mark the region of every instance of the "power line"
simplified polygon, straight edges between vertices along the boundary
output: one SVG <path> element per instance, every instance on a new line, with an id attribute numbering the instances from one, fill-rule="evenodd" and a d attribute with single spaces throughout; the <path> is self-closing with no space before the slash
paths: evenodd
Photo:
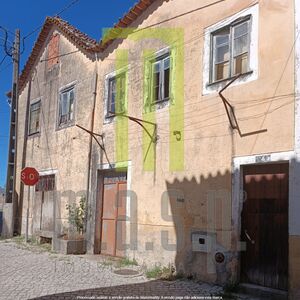
<path id="1" fill-rule="evenodd" d="M 73 0 L 70 4 L 66 5 L 62 10 L 58 12 L 55 16 L 59 16 L 71 7 L 78 2 L 80 1 L 78 0 Z"/>
<path id="2" fill-rule="evenodd" d="M 50 57 L 46 59 L 40 60 L 40 62 L 43 62 L 51 60 L 57 58 L 66 56 L 72 54 L 79 52 L 81 50 L 76 50 L 74 51 L 73 51 L 62 54 L 56 56 Z"/>
<path id="3" fill-rule="evenodd" d="M 3 44 L 4 50 L 6 54 L 7 55 L 11 57 L 12 56 L 12 52 L 9 52 L 12 50 L 12 46 L 9 50 L 7 45 L 8 39 L 8 33 L 7 29 L 1 26 L 0 25 L 0 29 L 2 29 L 3 30 L 5 34 L 4 45 Z"/>
<path id="4" fill-rule="evenodd" d="M 5 60 L 7 56 L 7 53 L 0 62 L 0 67 Z"/>
<path id="5" fill-rule="evenodd" d="M 75 4 L 80 1 L 78 0 L 73 0 L 72 2 L 67 5 L 57 13 L 53 15 L 55 16 L 59 16 L 74 5 Z M 24 40 L 36 32 L 41 28 L 43 27 L 43 25 L 39 25 L 39 26 L 30 32 L 25 36 L 24 36 L 23 40 Z"/>

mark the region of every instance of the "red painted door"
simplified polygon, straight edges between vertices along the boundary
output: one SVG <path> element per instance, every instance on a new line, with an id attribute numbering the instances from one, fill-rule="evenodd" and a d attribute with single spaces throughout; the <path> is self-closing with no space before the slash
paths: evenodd
<path id="1" fill-rule="evenodd" d="M 288 164 L 265 165 L 249 166 L 244 168 L 244 190 L 247 196 L 243 206 L 242 217 L 241 240 L 246 243 L 246 251 L 242 251 L 241 256 L 241 281 L 278 289 L 287 290 L 288 280 L 288 181 Z"/>
<path id="2" fill-rule="evenodd" d="M 124 246 L 125 242 L 126 226 L 126 191 L 127 189 L 126 176 L 122 175 L 114 175 L 112 176 L 105 176 L 103 184 L 102 214 L 101 237 L 101 254 L 121 257 L 125 256 Z"/>

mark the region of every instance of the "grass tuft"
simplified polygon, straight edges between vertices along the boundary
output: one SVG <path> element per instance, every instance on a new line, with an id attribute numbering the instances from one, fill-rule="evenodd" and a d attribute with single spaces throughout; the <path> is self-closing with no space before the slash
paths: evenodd
<path id="1" fill-rule="evenodd" d="M 132 260 L 128 258 L 124 258 L 117 262 L 118 267 L 121 267 L 119 268 L 123 267 L 134 266 L 138 266 L 138 264 L 136 260 L 134 259 Z"/>

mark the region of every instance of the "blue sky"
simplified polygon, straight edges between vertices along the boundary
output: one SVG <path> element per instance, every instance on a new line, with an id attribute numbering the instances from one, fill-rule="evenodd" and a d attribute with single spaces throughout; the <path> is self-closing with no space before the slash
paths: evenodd
<path id="1" fill-rule="evenodd" d="M 66 20 L 79 29 L 97 40 L 101 38 L 102 28 L 111 27 L 137 0 L 112 0 L 108 1 L 90 0 L 80 0 L 63 13 L 61 17 Z M 43 24 L 46 16 L 52 16 L 60 11 L 71 3 L 71 0 L 42 0 L 16 0 L 14 1 L 2 1 L 0 13 L 0 25 L 6 28 L 12 32 L 18 27 L 21 31 L 21 37 L 26 35 L 31 32 L 39 26 Z M 0 118 L 1 122 L 0 131 L 0 186 L 4 186 L 6 179 L 6 173 L 8 149 L 9 123 L 9 107 L 7 103 L 6 92 L 10 90 L 12 74 L 11 58 L 7 57 L 0 67 Z M 21 58 L 21 71 L 25 61 L 28 57 L 39 32 L 38 31 L 25 40 L 25 50 Z M 4 35 L 0 30 L 0 63 L 5 54 L 2 44 Z M 8 40 L 13 41 L 13 36 L 11 33 Z"/>

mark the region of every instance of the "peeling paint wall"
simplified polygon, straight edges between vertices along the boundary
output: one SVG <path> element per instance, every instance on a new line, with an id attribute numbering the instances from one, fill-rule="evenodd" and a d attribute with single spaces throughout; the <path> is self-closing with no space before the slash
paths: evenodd
<path id="1" fill-rule="evenodd" d="M 136 123 L 128 120 L 128 157 L 122 162 L 124 166 L 128 165 L 129 186 L 133 196 L 128 198 L 127 214 L 130 218 L 127 222 L 127 243 L 131 240 L 129 233 L 133 225 L 137 226 L 136 247 L 127 248 L 126 255 L 149 266 L 159 263 L 163 265 L 174 264 L 177 270 L 204 280 L 221 284 L 238 279 L 239 258 L 234 248 L 239 237 L 236 233 L 239 216 L 232 214 L 232 204 L 233 158 L 273 153 L 290 152 L 294 150 L 295 120 L 294 70 L 295 62 L 292 53 L 294 41 L 294 1 L 265 0 L 251 1 L 229 0 L 222 2 L 192 0 L 188 1 L 174 0 L 170 1 L 157 1 L 137 20 L 131 25 L 140 31 L 152 28 L 179 28 L 184 30 L 184 131 L 180 134 L 184 142 L 184 169 L 180 171 L 170 171 L 170 147 L 177 147 L 174 131 L 170 133 L 170 110 L 172 104 L 156 106 L 155 117 L 158 138 L 155 148 L 155 162 L 153 171 L 145 171 L 143 144 L 147 143 L 143 136 L 143 128 Z M 56 229 L 60 233 L 67 222 L 65 207 L 68 196 L 87 189 L 89 135 L 72 126 L 57 131 L 57 107 L 59 90 L 74 81 L 76 92 L 75 116 L 76 123 L 87 128 L 91 127 L 93 96 L 93 77 L 97 64 L 80 52 L 60 58 L 60 63 L 49 71 L 45 62 L 38 62 L 32 75 L 31 87 L 27 84 L 20 97 L 19 132 L 24 132 L 27 98 L 31 101 L 41 98 L 43 111 L 41 115 L 41 134 L 27 138 L 25 165 L 36 167 L 39 171 L 56 170 L 56 190 L 64 193 L 62 197 L 54 196 Z M 87 227 L 88 252 L 93 254 L 100 241 L 99 223 L 101 211 L 99 171 L 117 162 L 116 145 L 116 118 L 109 122 L 105 121 L 105 107 L 107 95 L 107 77 L 115 71 L 120 62 L 116 61 L 119 50 L 128 50 L 128 115 L 143 119 L 144 50 L 150 50 L 154 53 L 170 46 L 160 40 L 151 38 L 136 40 L 130 35 L 128 39 L 114 41 L 99 57 L 97 67 L 98 79 L 94 129 L 95 133 L 103 133 L 107 157 L 97 144 L 93 141 L 89 204 L 90 213 Z M 222 102 L 217 92 L 204 93 L 205 51 L 205 36 L 207 29 L 254 5 L 258 5 L 257 62 L 256 78 L 230 87 L 224 93 L 227 100 L 233 105 L 242 133 L 250 135 L 241 137 L 231 128 Z M 35 213 L 35 192 L 25 187 L 22 200 L 22 234 L 25 229 L 25 218 L 29 194 L 30 228 L 35 228 L 32 219 Z M 61 35 L 60 42 L 60 53 L 72 52 L 77 48 Z M 208 241 L 208 248 L 197 251 L 192 242 L 195 236 Z M 296 286 L 298 268 L 290 266 L 292 285 Z M 216 252 L 225 253 L 225 262 L 218 264 L 214 261 Z M 22 153 L 18 151 L 17 179 L 22 166 Z M 137 219 L 130 215 L 130 204 L 137 207 Z M 23 148 L 24 134 L 19 134 L 18 145 Z M 294 251 L 290 251 L 290 259 L 298 259 Z M 268 129 L 264 133 L 250 134 L 261 129 Z M 44 59 L 48 53 L 46 47 L 40 59 Z M 292 243 L 297 244 L 297 237 L 290 237 Z M 21 193 L 20 183 L 16 188 Z"/>
<path id="2" fill-rule="evenodd" d="M 20 96 L 19 103 L 19 131 L 18 148 L 22 149 L 24 144 L 26 109 L 28 98 L 31 103 L 39 99 L 41 100 L 40 125 L 40 132 L 28 137 L 24 150 L 26 151 L 25 159 L 22 163 L 22 151 L 18 151 L 17 178 L 20 178 L 20 171 L 23 163 L 27 166 L 35 167 L 42 175 L 48 172 L 55 173 L 56 188 L 54 192 L 44 192 L 44 204 L 41 203 L 41 192 L 35 192 L 34 187 L 24 187 L 20 211 L 21 231 L 23 235 L 26 227 L 26 211 L 29 204 L 30 211 L 29 217 L 29 235 L 34 234 L 41 229 L 41 214 L 44 218 L 45 226 L 42 226 L 42 231 L 53 231 L 54 227 L 58 234 L 66 231 L 68 224 L 67 219 L 66 204 L 79 200 L 81 196 L 86 194 L 87 184 L 89 144 L 89 135 L 77 127 L 75 123 L 89 129 L 91 128 L 92 113 L 94 94 L 94 82 L 95 64 L 92 57 L 87 56 L 81 52 L 68 40 L 60 34 L 59 43 L 59 51 L 60 55 L 65 53 L 76 52 L 59 58 L 57 63 L 48 66 L 48 39 L 38 60 L 31 74 L 31 84 L 27 84 Z M 74 120 L 70 127 L 58 128 L 57 123 L 58 115 L 59 91 L 70 84 L 73 84 L 75 89 Z M 23 189 L 17 180 L 17 188 L 19 195 Z"/>
<path id="3" fill-rule="evenodd" d="M 143 166 L 144 155 L 142 150 L 143 138 L 143 129 L 134 122 L 128 121 L 129 160 L 131 164 L 131 189 L 137 197 L 138 249 L 128 249 L 127 254 L 148 265 L 153 265 L 158 262 L 164 265 L 170 263 L 175 264 L 177 269 L 188 274 L 194 274 L 201 279 L 221 283 L 238 278 L 238 258 L 231 251 L 236 239 L 232 225 L 232 214 L 226 208 L 231 207 L 232 173 L 232 161 L 233 157 L 294 150 L 294 58 L 290 54 L 294 40 L 294 14 L 292 1 L 242 1 L 230 0 L 209 6 L 213 1 L 200 2 L 195 0 L 186 2 L 176 0 L 172 1 L 156 1 L 132 26 L 142 30 L 154 24 L 160 24 L 155 27 L 184 28 L 184 171 L 169 172 L 169 152 L 170 148 L 169 135 L 169 106 L 157 109 L 155 119 L 159 139 L 156 145 L 156 158 L 154 171 L 144 171 Z M 268 132 L 240 137 L 236 131 L 231 129 L 221 100 L 217 93 L 203 94 L 203 69 L 205 33 L 207 28 L 257 4 L 258 8 L 258 51 L 256 76 L 254 80 L 230 87 L 223 93 L 234 107 L 242 133 L 246 134 L 266 128 Z M 103 54 L 98 68 L 99 80 L 95 127 L 95 131 L 104 133 L 106 150 L 111 163 L 116 163 L 115 131 L 116 120 L 107 124 L 104 119 L 104 107 L 106 99 L 105 77 L 116 70 L 118 49 L 129 49 L 128 56 L 128 115 L 141 119 L 143 115 L 143 50 L 159 51 L 169 45 L 158 40 L 150 39 L 136 41 L 130 38 L 113 42 Z M 210 254 L 195 252 L 192 247 L 192 236 L 194 232 L 215 232 L 215 240 Z M 97 166 L 108 162 L 102 152 L 94 144 L 92 179 L 93 185 L 97 184 Z M 226 253 L 225 264 L 217 265 L 213 256 L 218 249 Z M 164 199 L 167 199 L 169 215 L 162 215 Z M 100 210 L 96 203 L 100 196 L 94 193 L 92 199 L 95 210 Z M 93 223 L 91 223 L 92 238 L 89 251 L 93 252 L 94 234 Z M 178 17 L 177 16 L 193 10 L 195 12 Z M 211 211 L 216 212 L 212 217 Z"/>

